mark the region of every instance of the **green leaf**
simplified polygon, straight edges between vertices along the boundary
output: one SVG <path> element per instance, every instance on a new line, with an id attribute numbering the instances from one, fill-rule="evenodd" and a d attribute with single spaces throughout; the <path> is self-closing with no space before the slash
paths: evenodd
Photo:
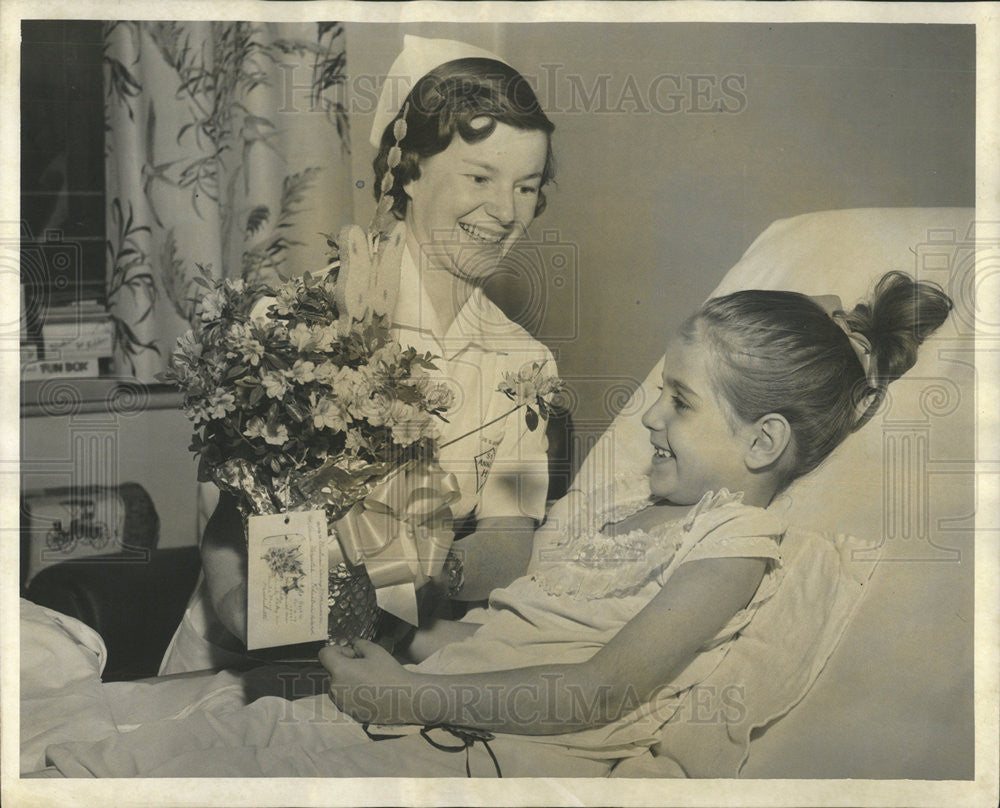
<path id="1" fill-rule="evenodd" d="M 532 407 L 528 406 L 526 409 L 525 420 L 529 430 L 534 432 L 537 427 L 539 422 L 539 416 Z"/>

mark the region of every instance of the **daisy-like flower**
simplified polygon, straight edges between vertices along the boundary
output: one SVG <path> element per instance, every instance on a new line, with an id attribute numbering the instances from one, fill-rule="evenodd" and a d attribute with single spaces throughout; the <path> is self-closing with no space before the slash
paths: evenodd
<path id="1" fill-rule="evenodd" d="M 261 376 L 261 382 L 265 389 L 266 394 L 270 397 L 275 398 L 281 398 L 285 393 L 288 387 L 287 381 L 284 375 L 280 373 L 272 371 L 266 371 Z"/>
<path id="2" fill-rule="evenodd" d="M 273 445 L 282 446 L 288 441 L 289 437 L 287 428 L 284 424 L 279 424 L 270 429 L 263 419 L 259 417 L 255 417 L 250 420 L 243 432 L 243 434 L 250 438 L 254 438 L 259 437 L 264 439 L 266 443 Z"/>

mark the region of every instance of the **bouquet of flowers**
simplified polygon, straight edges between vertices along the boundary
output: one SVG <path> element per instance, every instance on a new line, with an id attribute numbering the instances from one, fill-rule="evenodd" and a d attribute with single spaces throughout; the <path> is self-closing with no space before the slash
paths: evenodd
<path id="1" fill-rule="evenodd" d="M 184 393 L 183 408 L 195 427 L 191 448 L 199 457 L 199 477 L 234 495 L 245 520 L 252 515 L 322 508 L 342 545 L 341 561 L 330 567 L 328 636 L 335 641 L 374 636 L 377 629 L 379 596 L 399 582 L 401 552 L 412 571 L 405 574 L 416 587 L 441 569 L 451 541 L 449 503 L 458 497 L 457 484 L 435 464 L 439 425 L 454 400 L 450 388 L 432 377 L 435 357 L 400 345 L 391 333 L 387 312 L 395 295 L 378 291 L 377 270 L 357 256 L 375 248 L 358 228 L 342 236 L 341 267 L 319 278 L 306 274 L 275 289 L 238 280 L 212 281 L 206 272 L 198 281 L 205 289 L 191 330 L 181 337 L 160 380 L 177 385 Z M 505 379 L 499 388 L 513 400 L 508 415 L 523 407 L 531 430 L 550 412 L 547 399 L 562 383 L 535 365 Z M 297 566 L 271 552 L 264 561 L 298 586 Z M 423 539 L 420 549 L 382 552 L 393 541 L 411 547 L 414 533 Z M 344 277 L 344 267 L 356 269 L 364 263 L 366 282 Z"/>
<path id="2" fill-rule="evenodd" d="M 390 333 L 388 316 L 370 310 L 360 319 L 341 315 L 335 271 L 323 277 L 304 276 L 287 281 L 278 289 L 231 280 L 220 282 L 198 278 L 205 290 L 191 330 L 181 337 L 161 380 L 179 386 L 184 392 L 183 409 L 196 426 L 190 449 L 199 456 L 199 481 L 211 480 L 235 496 L 244 516 L 322 506 L 331 523 L 362 498 L 393 469 L 433 457 L 439 420 L 454 400 L 447 385 L 432 380 L 433 356 L 402 347 Z M 331 634 L 370 637 L 375 629 L 374 593 L 364 572 L 346 563 L 330 573 L 333 597 L 347 613 L 331 615 Z"/>

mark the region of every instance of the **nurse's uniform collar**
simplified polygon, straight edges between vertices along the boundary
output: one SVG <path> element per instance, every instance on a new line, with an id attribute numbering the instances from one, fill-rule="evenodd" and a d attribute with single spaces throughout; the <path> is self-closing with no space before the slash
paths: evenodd
<path id="1" fill-rule="evenodd" d="M 407 246 L 403 253 L 400 271 L 400 291 L 393 317 L 394 326 L 416 330 L 435 339 L 445 359 L 450 359 L 470 345 L 476 345 L 484 349 L 493 349 L 496 341 L 511 336 L 511 323 L 502 312 L 478 286 L 474 287 L 468 299 L 458 312 L 450 327 L 443 333 L 434 307 L 424 286 L 421 282 L 420 271 Z"/>

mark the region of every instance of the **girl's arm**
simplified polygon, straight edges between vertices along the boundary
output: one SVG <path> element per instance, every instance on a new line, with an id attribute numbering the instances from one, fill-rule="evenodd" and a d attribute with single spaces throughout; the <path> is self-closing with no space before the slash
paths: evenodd
<path id="1" fill-rule="evenodd" d="M 428 625 L 423 625 L 417 630 L 412 639 L 406 646 L 404 653 L 410 662 L 421 662 L 443 646 L 469 638 L 479 628 L 478 624 L 461 622 L 445 619 L 434 619 Z"/>
<path id="2" fill-rule="evenodd" d="M 331 694 L 337 705 L 358 720 L 382 723 L 456 724 L 509 733 L 536 735 L 565 733 L 612 722 L 650 699 L 658 689 L 670 683 L 694 657 L 698 649 L 709 640 L 751 599 L 765 573 L 767 560 L 756 558 L 720 558 L 694 561 L 681 565 L 660 593 L 586 663 L 555 664 L 469 675 L 436 675 L 406 671 L 382 649 L 373 643 L 358 643 L 354 658 L 342 649 L 329 648 L 320 653 L 320 660 L 332 674 Z"/>

